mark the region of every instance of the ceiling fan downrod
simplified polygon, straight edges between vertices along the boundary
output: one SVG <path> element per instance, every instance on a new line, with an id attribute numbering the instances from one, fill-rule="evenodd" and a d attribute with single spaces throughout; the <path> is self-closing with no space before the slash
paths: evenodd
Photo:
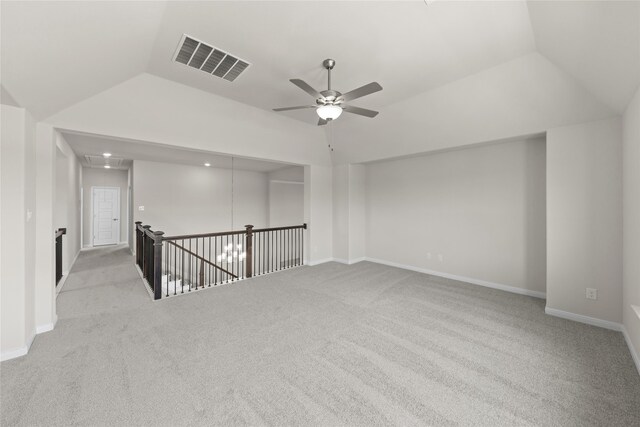
<path id="1" fill-rule="evenodd" d="M 328 89 L 330 92 L 331 88 L 331 70 L 334 68 L 335 64 L 335 60 L 331 59 L 325 59 L 323 62 L 323 67 L 327 69 L 328 73 Z"/>

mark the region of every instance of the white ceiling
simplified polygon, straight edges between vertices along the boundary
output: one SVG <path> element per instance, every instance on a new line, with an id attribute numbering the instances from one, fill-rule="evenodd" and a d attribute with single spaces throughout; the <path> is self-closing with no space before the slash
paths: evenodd
<path id="1" fill-rule="evenodd" d="M 605 1 L 541 2 L 507 1 L 438 1 L 426 6 L 423 0 L 375 2 L 370 1 L 230 2 L 153 1 L 143 2 L 1 2 L 1 48 L 2 86 L 13 99 L 41 119 L 146 71 L 159 76 L 264 109 L 309 103 L 314 100 L 287 80 L 300 77 L 321 90 L 327 82 L 320 62 L 329 57 L 338 61 L 333 74 L 333 86 L 343 92 L 376 80 L 385 90 L 353 103 L 363 107 L 382 108 L 537 50 L 616 110 L 622 111 L 640 79 L 640 2 Z M 252 62 L 252 66 L 233 83 L 210 77 L 202 72 L 171 61 L 183 32 Z M 281 113 L 313 124 L 317 121 L 312 111 Z M 370 119 L 345 115 L 344 121 L 365 121 Z"/>
<path id="2" fill-rule="evenodd" d="M 623 112 L 635 92 L 640 80 L 640 1 L 595 1 L 583 2 L 559 1 L 553 2 L 537 1 L 528 3 L 537 48 L 543 55 L 574 77 L 600 99 L 619 113 Z"/>
<path id="3" fill-rule="evenodd" d="M 138 160 L 180 164 L 204 167 L 204 163 L 210 163 L 211 167 L 227 169 L 232 169 L 232 161 L 231 157 L 205 151 L 183 149 L 164 145 L 145 142 L 111 138 L 101 136 L 67 132 L 62 132 L 64 138 L 75 152 L 83 166 L 91 167 L 85 159 L 84 155 L 99 156 L 106 152 L 111 153 L 113 158 L 120 158 L 125 160 L 121 169 L 128 169 L 132 160 Z M 233 162 L 233 169 L 259 172 L 270 172 L 290 167 L 295 165 L 234 157 Z"/>
<path id="4" fill-rule="evenodd" d="M 378 108 L 533 51 L 534 43 L 525 2 L 457 2 L 453 4 L 437 4 L 427 7 L 423 1 L 405 2 L 242 2 L 171 2 L 167 6 L 149 64 L 149 72 L 264 109 L 279 107 L 314 104 L 314 99 L 287 80 L 300 77 L 319 90 L 326 89 L 327 75 L 321 64 L 325 58 L 335 59 L 337 63 L 332 75 L 332 87 L 344 93 L 375 80 L 383 86 L 383 91 L 352 103 L 359 106 Z M 233 83 L 212 77 L 198 70 L 171 61 L 183 32 L 251 62 L 251 66 Z M 318 120 L 313 111 L 300 111 L 286 114 L 315 124 Z"/>
<path id="5" fill-rule="evenodd" d="M 156 2 L 119 1 L 107 2 L 77 1 L 2 1 L 0 5 L 1 71 L 2 84 L 18 104 L 28 109 L 37 118 L 44 118 L 62 109 L 137 75 L 146 69 L 164 8 L 164 3 Z"/>

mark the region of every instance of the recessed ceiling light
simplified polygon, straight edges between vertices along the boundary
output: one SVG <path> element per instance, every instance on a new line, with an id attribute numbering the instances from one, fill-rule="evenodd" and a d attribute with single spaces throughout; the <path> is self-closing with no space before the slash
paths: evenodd
<path id="1" fill-rule="evenodd" d="M 111 157 L 112 154 L 107 152 L 106 152 L 102 154 L 104 155 L 103 156 L 106 158 Z"/>
<path id="2" fill-rule="evenodd" d="M 204 166 L 209 167 L 212 165 L 209 163 L 204 163 Z"/>
<path id="3" fill-rule="evenodd" d="M 112 167 L 109 165 L 104 165 L 104 168 L 109 169 Z"/>

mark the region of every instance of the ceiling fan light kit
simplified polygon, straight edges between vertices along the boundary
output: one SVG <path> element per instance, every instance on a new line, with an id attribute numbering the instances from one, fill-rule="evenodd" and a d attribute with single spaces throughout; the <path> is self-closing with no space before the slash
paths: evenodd
<path id="1" fill-rule="evenodd" d="M 376 116 L 379 112 L 358 107 L 345 105 L 346 102 L 380 91 L 382 88 L 377 82 L 373 82 L 351 91 L 344 94 L 331 89 L 331 71 L 335 65 L 335 61 L 331 59 L 325 59 L 322 64 L 328 73 L 328 86 L 327 90 L 319 92 L 302 80 L 298 79 L 290 79 L 291 82 L 312 96 L 316 98 L 316 105 L 312 105 L 278 108 L 273 111 L 284 111 L 315 108 L 319 118 L 318 126 L 327 124 L 329 121 L 337 119 L 343 111 L 371 118 Z"/>
<path id="2" fill-rule="evenodd" d="M 316 112 L 320 118 L 327 121 L 336 119 L 340 116 L 342 112 L 342 108 L 337 105 L 325 105 L 317 107 Z"/>

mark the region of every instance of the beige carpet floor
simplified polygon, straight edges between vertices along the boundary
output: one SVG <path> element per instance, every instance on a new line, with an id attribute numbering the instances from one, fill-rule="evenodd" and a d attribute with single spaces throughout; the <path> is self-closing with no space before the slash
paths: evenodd
<path id="1" fill-rule="evenodd" d="M 295 269 L 152 303 L 126 250 L 121 247 L 82 252 L 57 300 L 59 320 L 55 330 L 36 337 L 28 356 L 1 363 L 1 426 L 26 425 L 266 425 L 283 426 L 402 425 L 561 426 L 640 426 L 640 380 L 622 334 L 544 315 L 545 301 L 366 262 L 349 266 L 333 263 Z"/>

